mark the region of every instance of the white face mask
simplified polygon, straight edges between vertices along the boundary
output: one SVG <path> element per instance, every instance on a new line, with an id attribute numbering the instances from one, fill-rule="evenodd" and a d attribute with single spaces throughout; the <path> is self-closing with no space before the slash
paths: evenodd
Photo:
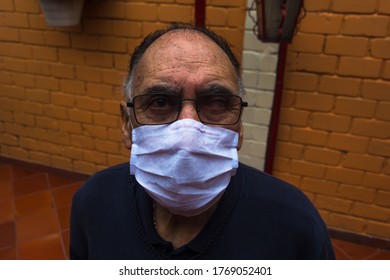
<path id="1" fill-rule="evenodd" d="M 213 202 L 221 196 L 228 185 L 238 166 L 237 146 L 238 142 L 238 133 L 227 129 L 203 125 L 202 123 L 189 119 L 183 119 L 168 125 L 145 125 L 132 130 L 132 145 L 130 161 L 130 173 L 135 175 L 137 180 L 154 200 L 174 214 L 185 216 L 194 216 L 203 212 L 213 205 Z"/>

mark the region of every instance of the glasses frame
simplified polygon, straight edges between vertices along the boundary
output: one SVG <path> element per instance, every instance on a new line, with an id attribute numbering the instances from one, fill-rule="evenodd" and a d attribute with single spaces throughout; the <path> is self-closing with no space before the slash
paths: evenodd
<path id="1" fill-rule="evenodd" d="M 228 95 L 230 96 L 234 96 L 240 99 L 240 111 L 238 115 L 237 121 L 233 123 L 219 123 L 207 122 L 203 121 L 199 113 L 200 110 L 198 106 L 198 100 L 194 99 L 186 98 L 178 98 L 179 104 L 178 102 L 178 107 L 176 108 L 178 113 L 175 119 L 169 122 L 159 123 L 143 123 L 138 121 L 137 115 L 133 109 L 135 119 L 139 125 L 160 125 L 169 124 L 173 123 L 178 120 L 182 106 L 182 102 L 185 101 L 190 101 L 195 102 L 195 107 L 200 121 L 204 124 L 219 125 L 223 126 L 224 125 L 234 125 L 238 123 L 240 121 L 243 110 L 243 107 L 247 107 L 248 106 L 248 102 L 243 101 L 241 97 L 237 95 Z M 141 94 L 143 95 L 138 95 L 134 97 L 132 102 L 127 102 L 127 107 L 130 108 L 134 108 L 134 101 L 138 97 L 142 96 L 149 95 L 151 96 L 156 94 Z M 227 95 L 211 94 L 213 95 L 208 95 L 211 96 L 225 96 Z"/>

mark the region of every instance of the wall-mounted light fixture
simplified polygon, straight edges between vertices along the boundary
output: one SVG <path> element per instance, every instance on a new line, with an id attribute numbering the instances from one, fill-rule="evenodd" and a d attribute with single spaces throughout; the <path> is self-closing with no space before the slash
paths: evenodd
<path id="1" fill-rule="evenodd" d="M 257 20 L 257 34 L 259 39 L 265 42 L 291 42 L 300 12 L 303 5 L 303 0 L 256 0 Z"/>

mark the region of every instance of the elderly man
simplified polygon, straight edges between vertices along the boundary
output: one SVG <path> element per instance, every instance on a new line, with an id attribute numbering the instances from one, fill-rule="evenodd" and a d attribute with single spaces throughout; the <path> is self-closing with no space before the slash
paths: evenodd
<path id="1" fill-rule="evenodd" d="M 70 255 L 72 259 L 333 259 L 334 255 L 326 227 L 316 210 L 300 190 L 266 174 L 239 163 L 237 153 L 243 141 L 243 130 L 240 118 L 246 103 L 242 101 L 243 87 L 241 81 L 239 64 L 225 40 L 206 29 L 186 24 L 173 24 L 166 29 L 157 31 L 147 37 L 135 51 L 131 59 L 129 74 L 124 88 L 126 101 L 121 102 L 123 139 L 126 146 L 131 151 L 130 162 L 106 169 L 92 176 L 73 198 L 70 235 Z"/>

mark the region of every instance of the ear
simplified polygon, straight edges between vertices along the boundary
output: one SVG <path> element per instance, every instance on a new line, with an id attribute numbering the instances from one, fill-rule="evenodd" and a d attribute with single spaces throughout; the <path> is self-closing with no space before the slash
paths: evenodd
<path id="1" fill-rule="evenodd" d="M 243 142 L 243 134 L 244 136 L 243 131 L 244 129 L 242 124 L 241 122 L 240 126 L 238 134 L 239 132 L 239 136 L 237 148 L 238 152 L 240 150 Z"/>
<path id="2" fill-rule="evenodd" d="M 120 110 L 122 122 L 121 130 L 122 128 L 122 140 L 127 149 L 131 150 L 132 139 L 131 138 L 131 133 L 130 116 L 128 113 L 127 109 L 127 105 L 126 102 L 122 101 L 120 103 Z"/>

